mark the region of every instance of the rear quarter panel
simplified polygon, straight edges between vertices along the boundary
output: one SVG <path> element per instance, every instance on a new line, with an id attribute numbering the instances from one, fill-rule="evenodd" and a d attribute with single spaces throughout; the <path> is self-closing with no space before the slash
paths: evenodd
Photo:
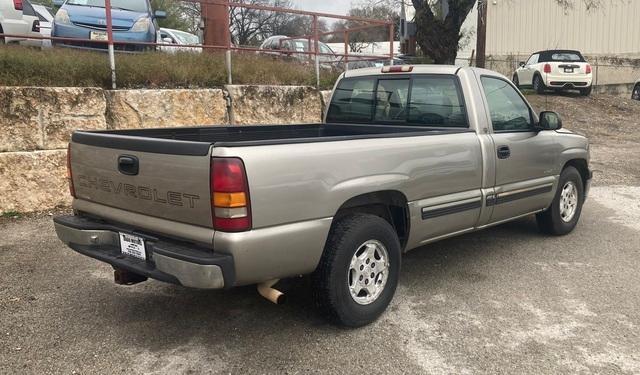
<path id="1" fill-rule="evenodd" d="M 327 142 L 231 148 L 214 148 L 214 156 L 240 156 L 245 163 L 249 183 L 254 228 L 259 228 L 334 216 L 342 204 L 352 197 L 371 192 L 386 190 L 396 190 L 404 194 L 408 202 L 481 188 L 482 162 L 479 140 L 474 131 L 465 133 Z"/>

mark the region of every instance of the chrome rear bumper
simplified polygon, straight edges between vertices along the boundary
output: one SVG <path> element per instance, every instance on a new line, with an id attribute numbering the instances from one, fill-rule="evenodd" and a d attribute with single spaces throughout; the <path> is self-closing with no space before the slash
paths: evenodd
<path id="1" fill-rule="evenodd" d="M 151 278 L 188 287 L 206 289 L 220 289 L 226 287 L 231 287 L 234 283 L 234 273 L 233 258 L 227 254 L 217 254 L 208 249 L 199 249 L 195 246 L 186 246 L 180 242 L 162 239 L 146 234 L 133 231 L 126 227 L 120 227 L 77 216 L 62 216 L 54 218 L 55 229 L 59 238 L 71 248 L 77 252 L 110 264 L 115 268 L 119 268 Z M 144 238 L 147 255 L 147 260 L 139 259 L 123 255 L 120 250 L 119 232 L 129 233 Z"/>

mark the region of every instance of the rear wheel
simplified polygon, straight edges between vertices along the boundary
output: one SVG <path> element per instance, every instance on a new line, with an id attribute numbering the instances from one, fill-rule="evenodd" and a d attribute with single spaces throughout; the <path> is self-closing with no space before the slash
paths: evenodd
<path id="1" fill-rule="evenodd" d="M 592 86 L 587 87 L 589 88 L 580 89 L 580 94 L 583 96 L 589 96 L 591 94 L 592 90 Z"/>
<path id="2" fill-rule="evenodd" d="M 632 92 L 632 99 L 635 100 L 640 100 L 640 84 L 636 84 Z"/>
<path id="3" fill-rule="evenodd" d="M 539 75 L 535 75 L 533 81 L 533 88 L 536 92 L 538 94 L 542 94 L 545 92 L 546 88 L 545 84 L 544 83 Z"/>
<path id="4" fill-rule="evenodd" d="M 354 214 L 341 219 L 332 226 L 320 263 L 312 277 L 314 301 L 324 316 L 335 323 L 352 327 L 362 326 L 372 322 L 381 315 L 392 300 L 398 282 L 401 258 L 401 248 L 396 232 L 388 222 L 377 216 L 365 214 Z"/>
<path id="5" fill-rule="evenodd" d="M 537 214 L 536 217 L 538 225 L 541 231 L 548 234 L 557 235 L 564 235 L 570 233 L 575 227 L 579 219 L 584 201 L 584 188 L 582 178 L 578 170 L 571 166 L 567 166 L 561 173 L 557 191 L 551 206 L 545 211 Z"/>
<path id="6" fill-rule="evenodd" d="M 5 40 L 4 36 L 0 36 L 0 45 L 1 45 L 5 44 Z M 0 24 L 0 34 L 3 34 L 4 32 L 2 27 Z"/>
<path id="7" fill-rule="evenodd" d="M 518 88 L 520 87 L 519 83 L 519 79 L 517 73 L 514 73 L 512 80 L 513 84 Z"/>

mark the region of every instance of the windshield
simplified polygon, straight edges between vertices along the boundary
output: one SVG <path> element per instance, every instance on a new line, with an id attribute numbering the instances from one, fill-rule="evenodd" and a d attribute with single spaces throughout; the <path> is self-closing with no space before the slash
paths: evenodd
<path id="1" fill-rule="evenodd" d="M 198 36 L 186 32 L 175 30 L 172 31 L 174 35 L 179 42 L 179 44 L 184 44 L 189 45 L 200 44 L 200 41 Z"/>
<path id="2" fill-rule="evenodd" d="M 148 5 L 147 0 L 111 0 L 111 9 L 117 9 L 128 10 L 136 12 L 144 13 L 148 12 Z M 66 4 L 70 5 L 83 6 L 98 7 L 105 8 L 105 0 L 68 0 Z"/>

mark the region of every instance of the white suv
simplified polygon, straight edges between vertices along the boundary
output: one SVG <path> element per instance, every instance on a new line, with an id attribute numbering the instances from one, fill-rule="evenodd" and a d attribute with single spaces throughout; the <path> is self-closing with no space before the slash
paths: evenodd
<path id="1" fill-rule="evenodd" d="M 24 35 L 25 37 L 31 35 L 39 36 L 39 20 L 31 4 L 26 0 L 0 0 L 0 34 Z M 27 42 L 28 44 L 34 44 L 34 39 L 29 42 L 27 38 L 13 37 L 0 37 L 0 43 L 10 43 Z M 36 41 L 35 43 L 40 43 L 40 41 Z"/>
<path id="2" fill-rule="evenodd" d="M 528 86 L 533 87 L 539 95 L 549 89 L 553 89 L 558 91 L 570 89 L 579 90 L 582 95 L 590 95 L 592 88 L 592 69 L 579 51 L 565 50 L 550 50 L 533 53 L 530 57 L 527 62 L 521 62 L 513 77 L 514 84 L 519 87 L 524 87 Z"/>

